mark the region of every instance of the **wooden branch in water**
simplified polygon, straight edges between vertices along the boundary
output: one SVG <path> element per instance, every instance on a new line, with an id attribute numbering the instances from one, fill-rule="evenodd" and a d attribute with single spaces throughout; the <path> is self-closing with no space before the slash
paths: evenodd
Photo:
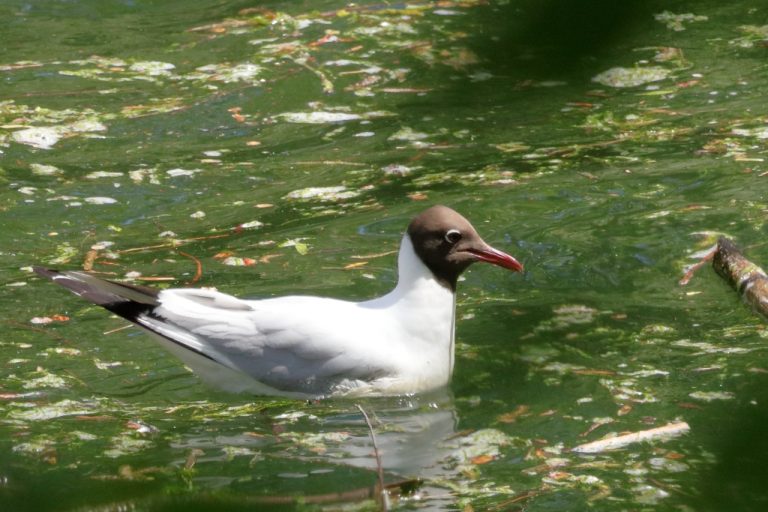
<path id="1" fill-rule="evenodd" d="M 713 261 L 713 266 L 716 272 L 733 286 L 741 296 L 743 300 L 753 307 L 756 312 L 768 319 L 768 276 L 762 268 L 745 258 L 733 241 L 725 237 L 721 237 L 718 241 Z"/>

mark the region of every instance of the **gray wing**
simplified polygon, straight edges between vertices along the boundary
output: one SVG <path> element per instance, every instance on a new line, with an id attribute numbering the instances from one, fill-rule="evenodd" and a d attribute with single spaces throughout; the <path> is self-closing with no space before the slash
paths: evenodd
<path id="1" fill-rule="evenodd" d="M 213 363 L 243 374 L 276 390 L 312 394 L 326 394 L 342 379 L 370 381 L 389 373 L 389 369 L 368 364 L 360 347 L 367 341 L 338 336 L 339 326 L 333 325 L 329 318 L 343 318 L 345 314 L 329 315 L 329 311 L 352 307 L 351 303 L 307 297 L 290 297 L 260 301 L 244 301 L 229 295 L 206 289 L 179 289 L 161 290 L 100 279 L 88 273 L 75 271 L 58 271 L 36 267 L 34 271 L 78 295 L 142 327 L 161 339 L 168 348 L 204 377 Z M 302 317 L 297 317 L 297 309 L 303 312 Z"/>
<path id="2" fill-rule="evenodd" d="M 259 382 L 280 390 L 318 394 L 327 394 L 340 380 L 349 379 L 370 381 L 390 373 L 388 368 L 373 366 L 366 362 L 364 347 L 367 340 L 346 338 L 342 333 L 342 327 L 333 323 L 332 318 L 345 318 L 344 314 L 331 314 L 335 308 L 350 308 L 352 304 L 334 300 L 306 297 L 289 297 L 256 301 L 243 301 L 234 297 L 209 290 L 166 290 L 159 295 L 160 304 L 142 324 L 154 329 L 161 323 L 192 335 L 194 339 L 185 343 L 207 354 L 225 366 L 243 372 Z"/>

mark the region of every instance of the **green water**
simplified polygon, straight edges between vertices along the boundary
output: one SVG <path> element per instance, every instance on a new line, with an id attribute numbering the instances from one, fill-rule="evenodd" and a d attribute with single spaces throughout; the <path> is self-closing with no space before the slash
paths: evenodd
<path id="1" fill-rule="evenodd" d="M 592 1 L 588 10 L 569 2 L 451 2 L 400 4 L 312 2 L 80 1 L 4 2 L 0 10 L 0 317 L 0 511 L 138 510 L 375 509 L 378 505 L 355 494 L 377 482 L 370 435 L 357 406 L 371 414 L 387 482 L 420 477 L 417 493 L 392 505 L 402 510 L 763 510 L 768 499 L 764 487 L 767 330 L 706 264 L 681 286 L 686 267 L 723 232 L 737 240 L 753 261 L 768 265 L 765 244 L 768 119 L 767 9 L 761 2 L 638 2 L 620 6 Z M 33 276 L 30 265 L 93 269 L 112 277 L 157 286 L 207 286 L 249 297 L 302 293 L 357 299 L 384 293 L 395 284 L 394 252 L 410 216 L 433 203 L 447 203 L 470 218 L 486 240 L 526 263 L 524 276 L 477 265 L 459 286 L 456 372 L 450 389 L 434 396 L 310 403 L 223 394 L 210 390 L 149 339 L 118 320 Z M 678 421 L 690 424 L 687 435 L 593 455 L 578 455 L 569 449 L 609 434 L 643 431 Z"/>

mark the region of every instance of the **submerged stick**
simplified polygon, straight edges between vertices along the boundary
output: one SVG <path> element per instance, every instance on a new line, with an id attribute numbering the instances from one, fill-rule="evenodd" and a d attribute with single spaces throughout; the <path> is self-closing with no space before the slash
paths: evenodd
<path id="1" fill-rule="evenodd" d="M 676 421 L 660 427 L 603 439 L 579 445 L 573 448 L 572 452 L 584 454 L 590 454 L 623 448 L 634 443 L 658 440 L 664 440 L 682 435 L 688 432 L 690 428 L 686 422 L 680 421 Z"/>
<path id="2" fill-rule="evenodd" d="M 356 404 L 356 406 L 364 418 L 369 431 L 373 446 L 374 454 L 377 466 L 378 486 L 381 494 L 379 496 L 381 506 L 383 511 L 386 512 L 389 510 L 389 503 L 388 492 L 385 487 L 384 480 L 383 466 L 374 431 L 368 415 L 361 405 Z"/>
<path id="3" fill-rule="evenodd" d="M 743 300 L 753 307 L 756 312 L 768 318 L 768 277 L 764 270 L 744 257 L 733 241 L 722 236 L 718 241 L 713 261 L 713 266 L 716 272 L 733 286 L 741 296 Z"/>

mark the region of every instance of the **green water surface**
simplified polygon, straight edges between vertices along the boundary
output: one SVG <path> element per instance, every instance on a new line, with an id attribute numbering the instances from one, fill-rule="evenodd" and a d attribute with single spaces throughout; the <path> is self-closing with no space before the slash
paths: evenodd
<path id="1" fill-rule="evenodd" d="M 768 8 L 762 2 L 448 1 L 401 3 L 91 0 L 9 0 L 0 10 L 0 511 L 216 510 L 379 510 L 381 505 L 360 495 L 377 482 L 370 434 L 357 405 L 370 413 L 387 482 L 420 478 L 417 492 L 391 505 L 400 510 L 765 510 L 768 329 L 706 265 L 680 281 L 721 233 L 733 237 L 756 263 L 768 264 L 765 236 L 768 213 Z M 107 277 L 156 286 L 211 286 L 236 295 L 260 297 L 302 293 L 358 300 L 387 292 L 396 281 L 395 251 L 411 216 L 435 202 L 450 205 L 468 217 L 488 242 L 525 262 L 523 276 L 478 264 L 458 286 L 456 372 L 450 388 L 431 396 L 309 402 L 223 394 L 207 388 L 151 339 L 31 273 L 31 265 L 97 270 Z M 690 427 L 680 436 L 581 456 L 570 449 L 608 435 L 644 431 L 681 421 Z"/>

